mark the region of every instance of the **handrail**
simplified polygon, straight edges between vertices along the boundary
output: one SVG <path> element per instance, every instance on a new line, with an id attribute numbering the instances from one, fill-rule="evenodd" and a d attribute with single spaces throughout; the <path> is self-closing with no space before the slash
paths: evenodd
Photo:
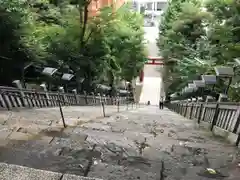
<path id="1" fill-rule="evenodd" d="M 173 102 L 175 103 L 171 103 L 167 104 L 168 108 L 179 114 L 184 116 L 185 117 L 190 119 L 197 120 L 198 125 L 202 123 L 200 122 L 205 122 L 210 123 L 211 127 L 210 130 L 212 131 L 215 126 L 232 133 L 238 135 L 238 137 L 236 143 L 237 147 L 240 142 L 240 104 L 238 103 L 224 102 L 207 103 L 201 102 Z"/>
<path id="2" fill-rule="evenodd" d="M 53 92 L 33 90 L 24 89 L 20 89 L 11 87 L 0 86 L 0 109 L 5 109 L 10 110 L 14 108 L 20 108 L 24 107 L 26 108 L 39 107 L 37 108 L 46 107 L 51 107 L 58 106 L 58 102 L 59 102 L 63 105 L 81 105 L 79 106 L 86 105 L 100 105 L 102 101 L 107 105 L 113 105 L 117 104 L 117 100 L 120 101 L 120 104 L 124 104 L 128 101 L 128 97 L 105 97 L 97 95 L 92 95 L 84 94 L 86 95 L 71 93 Z"/>

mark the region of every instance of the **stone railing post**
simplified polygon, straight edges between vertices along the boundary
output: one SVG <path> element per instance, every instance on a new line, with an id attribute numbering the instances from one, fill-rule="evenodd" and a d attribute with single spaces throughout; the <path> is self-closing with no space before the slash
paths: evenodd
<path id="1" fill-rule="evenodd" d="M 217 103 L 215 109 L 215 114 L 214 112 L 213 121 L 212 119 L 210 130 L 213 131 L 213 129 L 217 122 L 219 114 L 219 103 Z"/>
<path id="2" fill-rule="evenodd" d="M 78 105 L 78 100 L 77 91 L 78 90 L 74 89 L 72 91 L 75 97 L 76 105 Z"/>
<path id="3" fill-rule="evenodd" d="M 20 81 L 21 80 L 14 80 L 13 83 L 19 90 L 23 105 L 24 106 L 26 107 L 28 103 L 27 102 L 26 96 L 25 96 L 22 85 Z"/>
<path id="4" fill-rule="evenodd" d="M 86 91 L 84 91 L 85 102 L 87 106 L 88 104 L 88 99 Z"/>
<path id="5" fill-rule="evenodd" d="M 42 83 L 40 86 L 43 90 L 45 92 L 46 100 L 47 98 L 46 103 L 47 101 L 47 106 L 50 106 L 50 100 L 48 91 L 46 86 L 45 83 Z"/>
<path id="6" fill-rule="evenodd" d="M 102 97 L 100 93 L 98 93 L 99 100 L 100 106 L 102 102 Z"/>
<path id="7" fill-rule="evenodd" d="M 227 102 L 228 100 L 228 96 L 226 94 L 220 93 L 219 95 L 218 102 Z"/>
<path id="8" fill-rule="evenodd" d="M 64 90 L 64 87 L 61 86 L 61 87 L 59 87 L 59 92 L 62 93 L 61 95 L 62 95 L 63 99 L 64 102 L 62 103 L 65 105 L 67 104 L 67 98 Z M 60 95 L 60 94 L 59 95 Z M 59 97 L 60 98 L 60 97 Z M 60 99 L 59 100 L 60 100 Z"/>
<path id="9" fill-rule="evenodd" d="M 201 103 L 200 106 L 199 113 L 197 119 L 198 117 L 197 121 L 199 125 L 202 117 L 203 107 L 203 103 Z"/>
<path id="10" fill-rule="evenodd" d="M 91 94 L 93 98 L 93 105 L 96 105 L 96 98 L 94 92 L 91 92 Z"/>
<path id="11" fill-rule="evenodd" d="M 107 95 L 103 94 L 103 101 L 106 105 L 106 96 Z"/>

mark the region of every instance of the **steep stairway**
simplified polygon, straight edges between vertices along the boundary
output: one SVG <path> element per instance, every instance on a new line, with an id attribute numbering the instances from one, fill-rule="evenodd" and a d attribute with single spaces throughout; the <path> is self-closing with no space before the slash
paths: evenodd
<path id="1" fill-rule="evenodd" d="M 73 127 L 68 127 L 64 129 L 59 127 L 50 127 L 39 133 L 31 136 L 27 139 L 19 140 L 19 135 L 20 136 L 34 132 L 34 129 L 21 127 L 20 129 L 14 131 L 8 138 L 0 141 L 0 161 L 9 164 L 14 164 L 19 166 L 23 166 L 40 170 L 54 172 L 62 174 L 72 174 L 82 177 L 79 179 L 72 179 L 74 180 L 80 180 L 84 176 L 95 178 L 95 177 L 106 180 L 111 178 L 124 179 L 138 178 L 138 176 L 145 177 L 144 179 L 147 179 L 155 174 L 152 172 L 158 170 L 149 166 L 149 162 L 139 155 L 135 142 L 135 138 L 139 138 L 137 136 L 133 135 L 136 127 L 136 122 L 129 122 L 128 118 L 123 114 L 133 113 L 138 110 L 129 106 L 129 111 L 111 116 L 112 117 L 102 118 L 86 121 Z M 127 133 L 130 138 L 123 137 L 123 133 Z M 7 180 L 6 178 L 2 180 Z"/>

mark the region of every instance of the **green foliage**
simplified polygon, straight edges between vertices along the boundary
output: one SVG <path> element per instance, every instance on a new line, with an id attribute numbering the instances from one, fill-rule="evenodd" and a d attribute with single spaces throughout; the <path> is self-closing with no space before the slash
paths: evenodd
<path id="1" fill-rule="evenodd" d="M 188 83 L 187 80 L 193 80 L 200 77 L 201 74 L 215 73 L 214 72 L 213 66 L 232 66 L 234 59 L 240 56 L 239 46 L 240 34 L 240 6 L 239 1 L 231 0 L 214 0 L 202 1 L 192 0 L 188 1 L 180 0 L 176 0 L 170 2 L 161 22 L 158 43 L 159 48 L 160 48 L 168 66 L 168 71 L 164 80 L 170 84 L 168 91 L 171 93 L 178 91 Z M 236 92 L 239 87 L 235 85 L 238 81 L 239 72 L 236 71 L 236 78 L 234 78 L 232 87 L 230 89 L 230 95 L 233 101 L 239 98 Z M 222 87 L 217 87 L 217 91 L 221 91 Z M 181 81 L 178 77 L 184 77 Z M 221 85 L 225 85 L 223 81 Z"/>
<path id="2" fill-rule="evenodd" d="M 0 79 L 2 84 L 8 84 L 11 79 L 10 77 L 14 78 L 17 76 L 14 72 L 18 70 L 17 67 L 19 66 L 23 66 L 24 63 L 31 60 L 34 55 L 31 50 L 26 48 L 26 44 L 22 40 L 22 36 L 25 32 L 27 27 L 28 29 L 29 23 L 24 21 L 28 19 L 29 9 L 25 9 L 24 2 L 16 0 L 10 0 L 8 1 L 0 0 L 0 38 L 0 45 L 1 49 L 0 54 Z"/>
<path id="3" fill-rule="evenodd" d="M 104 8 L 98 17 L 88 17 L 88 6 L 91 1 L 87 0 L 81 1 L 45 0 L 33 0 L 29 1 L 25 0 L 10 0 L 8 1 L 0 0 L 0 28 L 1 32 L 0 37 L 1 42 L 0 61 L 0 80 L 1 84 L 11 84 L 12 80 L 23 76 L 23 70 L 25 65 L 30 62 L 39 67 L 48 66 L 57 68 L 62 72 L 68 72 L 73 71 L 76 76 L 76 86 L 79 87 L 79 78 L 84 77 L 84 86 L 85 90 L 90 90 L 97 83 L 106 83 L 114 88 L 118 81 L 123 79 L 128 81 L 137 76 L 144 63 L 145 55 L 145 51 L 143 41 L 142 17 L 134 12 L 129 11 L 128 5 L 122 7 L 115 12 L 110 8 Z"/>
<path id="4" fill-rule="evenodd" d="M 94 18 L 92 26 L 93 27 L 89 30 L 92 31 L 98 27 L 96 40 L 94 42 L 94 46 L 97 48 L 91 48 L 98 51 L 99 55 L 97 56 L 102 58 L 101 59 L 102 64 L 98 64 L 99 66 L 97 67 L 102 73 L 98 75 L 98 80 L 107 80 L 112 88 L 122 79 L 129 81 L 138 76 L 139 72 L 144 65 L 145 51 L 145 47 L 143 43 L 143 35 L 142 24 L 143 22 L 141 16 L 134 12 L 130 12 L 128 6 L 123 6 L 113 13 L 111 8 L 104 8 L 101 13 L 98 17 Z M 95 46 L 103 47 L 100 49 Z M 97 41 L 100 44 L 96 44 Z"/>

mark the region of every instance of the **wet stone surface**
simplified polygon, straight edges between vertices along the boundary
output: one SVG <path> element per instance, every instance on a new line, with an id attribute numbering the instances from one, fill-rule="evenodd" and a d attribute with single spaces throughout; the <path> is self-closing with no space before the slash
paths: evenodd
<path id="1" fill-rule="evenodd" d="M 240 174 L 240 154 L 238 150 L 220 139 L 213 138 L 208 132 L 198 129 L 193 122 L 173 113 L 166 109 L 160 110 L 156 107 L 148 106 L 140 109 L 127 111 L 104 118 L 98 118 L 94 120 L 85 121 L 80 124 L 65 129 L 61 129 L 48 128 L 47 130 L 41 131 L 32 139 L 16 140 L 8 139 L 7 145 L 0 147 L 0 161 L 15 164 L 46 170 L 63 173 L 68 173 L 85 176 L 100 178 L 106 180 L 132 180 L 136 179 L 149 180 L 207 180 L 212 179 L 239 180 Z M 30 132 L 21 130 L 20 133 L 28 133 Z M 209 168 L 213 168 L 214 172 L 209 171 Z"/>

